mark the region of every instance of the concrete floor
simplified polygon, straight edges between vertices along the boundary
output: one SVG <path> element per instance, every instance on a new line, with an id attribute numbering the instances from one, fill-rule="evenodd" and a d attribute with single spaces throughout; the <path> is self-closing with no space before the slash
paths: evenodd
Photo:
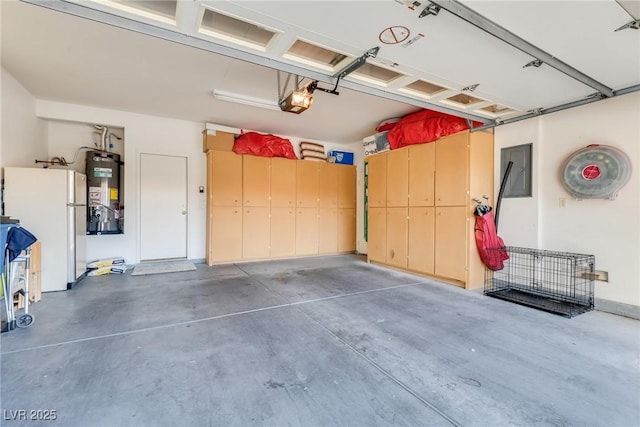
<path id="1" fill-rule="evenodd" d="M 1 389 L 2 425 L 93 426 L 375 426 L 379 425 L 408 426 L 640 426 L 640 321 L 595 311 L 569 319 L 365 263 L 359 256 L 326 257 L 208 267 L 200 264 L 196 271 L 145 276 L 113 275 L 87 278 L 72 291 L 44 294 L 42 302 L 32 306 L 36 321 L 30 329 L 16 330 L 1 335 Z M 30 410 L 56 410 L 56 421 L 10 421 L 23 408 L 30 419 Z"/>

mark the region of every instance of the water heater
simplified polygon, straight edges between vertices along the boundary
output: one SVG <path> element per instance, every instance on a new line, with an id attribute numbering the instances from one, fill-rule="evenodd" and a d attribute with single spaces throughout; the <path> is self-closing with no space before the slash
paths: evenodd
<path id="1" fill-rule="evenodd" d="M 88 151 L 86 161 L 87 189 L 87 234 L 120 234 L 122 230 L 121 224 L 120 181 L 120 155 L 104 151 Z"/>

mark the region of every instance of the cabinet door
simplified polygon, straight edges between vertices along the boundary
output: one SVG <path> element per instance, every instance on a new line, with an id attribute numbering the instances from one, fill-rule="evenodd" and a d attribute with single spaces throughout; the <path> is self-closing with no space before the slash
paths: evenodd
<path id="1" fill-rule="evenodd" d="M 469 132 L 462 132 L 442 138 L 435 142 L 435 190 L 436 206 L 456 206 L 467 205 L 469 199 L 467 186 L 468 180 L 468 144 Z"/>
<path id="2" fill-rule="evenodd" d="M 296 186 L 296 165 L 297 161 L 284 158 L 271 158 L 271 207 L 286 207 L 295 208 Z"/>
<path id="3" fill-rule="evenodd" d="M 387 182 L 387 153 L 382 153 L 367 157 L 368 169 L 368 185 L 367 187 L 368 207 L 385 207 L 387 198 L 386 197 L 387 190 L 386 186 Z"/>
<path id="4" fill-rule="evenodd" d="M 270 222 L 271 227 L 270 240 L 270 256 L 275 258 L 280 257 L 289 257 L 295 255 L 295 208 L 272 207 Z"/>
<path id="5" fill-rule="evenodd" d="M 240 206 L 242 201 L 242 163 L 243 157 L 232 152 L 212 151 L 207 152 L 208 164 L 208 187 L 211 206 Z"/>
<path id="6" fill-rule="evenodd" d="M 318 253 L 323 254 L 336 253 L 338 249 L 338 212 L 337 208 L 320 208 L 318 222 L 319 226 L 318 247 Z"/>
<path id="7" fill-rule="evenodd" d="M 357 171 L 356 166 L 341 165 L 337 165 L 338 173 L 338 208 L 356 208 L 356 177 Z"/>
<path id="8" fill-rule="evenodd" d="M 270 206 L 270 158 L 247 155 L 243 155 L 243 206 L 257 206 L 266 207 Z"/>
<path id="9" fill-rule="evenodd" d="M 270 240 L 270 208 L 266 207 L 243 207 L 243 232 L 242 259 L 265 259 L 269 257 L 270 252 L 269 248 Z"/>
<path id="10" fill-rule="evenodd" d="M 415 271 L 428 274 L 434 274 L 434 207 L 409 207 L 409 214 L 408 261 L 408 268 Z"/>
<path id="11" fill-rule="evenodd" d="M 319 236 L 318 213 L 318 208 L 297 208 L 296 213 L 296 255 L 313 255 L 318 253 L 318 240 Z"/>
<path id="12" fill-rule="evenodd" d="M 434 206 L 434 182 L 435 160 L 435 143 L 428 143 L 426 144 L 414 145 L 409 148 L 409 169 L 408 178 L 409 198 L 409 206 Z"/>
<path id="13" fill-rule="evenodd" d="M 208 254 L 207 264 L 212 264 L 218 262 L 238 261 L 242 258 L 243 231 L 242 228 L 242 207 L 214 207 L 211 211 L 211 234 L 209 237 L 211 240 L 210 250 Z"/>
<path id="14" fill-rule="evenodd" d="M 467 207 L 459 206 L 461 207 L 440 207 L 436 208 L 435 224 L 435 274 L 442 277 L 464 281 L 466 280 L 467 251 L 468 238 L 467 240 Z"/>
<path id="15" fill-rule="evenodd" d="M 298 207 L 318 207 L 318 189 L 319 185 L 318 174 L 318 163 L 314 161 L 296 161 L 297 173 L 297 185 L 296 198 Z"/>
<path id="16" fill-rule="evenodd" d="M 387 232 L 386 221 L 387 219 L 386 208 L 375 207 L 368 209 L 368 260 L 382 263 L 386 262 L 386 246 Z"/>
<path id="17" fill-rule="evenodd" d="M 338 166 L 330 163 L 318 163 L 318 178 L 319 182 L 318 195 L 319 208 L 336 208 L 338 203 Z"/>
<path id="18" fill-rule="evenodd" d="M 338 211 L 338 252 L 352 252 L 356 251 L 356 208 L 340 208 Z"/>
<path id="19" fill-rule="evenodd" d="M 469 197 L 468 202 L 473 203 L 472 198 L 477 198 L 487 194 L 490 198 L 490 204 L 496 204 L 493 198 L 494 184 L 494 141 L 493 134 L 485 132 L 479 131 L 470 135 L 469 150 Z"/>
<path id="20" fill-rule="evenodd" d="M 408 208 L 387 208 L 387 231 L 386 263 L 390 265 L 405 268 L 407 267 L 408 232 Z"/>
<path id="21" fill-rule="evenodd" d="M 387 207 L 399 207 L 408 206 L 408 149 L 391 150 L 387 155 Z"/>

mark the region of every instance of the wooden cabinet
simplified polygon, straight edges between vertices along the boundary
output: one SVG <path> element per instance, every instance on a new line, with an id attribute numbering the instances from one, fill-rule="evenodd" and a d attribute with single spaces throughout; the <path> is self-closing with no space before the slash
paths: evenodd
<path id="1" fill-rule="evenodd" d="M 41 242 L 37 241 L 31 245 L 30 256 L 30 273 L 31 275 L 29 285 L 29 290 L 30 302 L 37 302 L 41 300 L 41 295 L 42 257 Z"/>
<path id="2" fill-rule="evenodd" d="M 296 188 L 296 169 L 297 161 L 284 158 L 272 158 L 271 161 L 271 207 L 286 207 L 295 208 Z"/>
<path id="3" fill-rule="evenodd" d="M 319 227 L 318 246 L 318 253 L 323 254 L 336 253 L 338 250 L 338 208 L 319 208 L 318 227 Z"/>
<path id="4" fill-rule="evenodd" d="M 320 208 L 336 208 L 338 205 L 338 171 L 339 165 L 328 163 L 318 163 L 318 180 L 319 184 L 318 189 L 318 203 Z"/>
<path id="5" fill-rule="evenodd" d="M 356 166 L 342 165 L 337 165 L 338 175 L 338 208 L 356 208 L 356 189 L 357 173 Z M 355 239 L 355 232 L 354 237 Z"/>
<path id="6" fill-rule="evenodd" d="M 269 258 L 270 252 L 269 246 L 270 244 L 270 209 L 267 207 L 243 207 L 242 237 L 242 259 L 264 259 Z"/>
<path id="7" fill-rule="evenodd" d="M 215 263 L 241 259 L 242 253 L 242 215 L 241 211 L 242 197 L 242 156 L 229 152 L 208 150 L 207 155 L 207 191 L 206 206 L 207 212 L 205 257 L 208 265 Z"/>
<path id="8" fill-rule="evenodd" d="M 209 149 L 207 153 L 206 250 L 207 265 L 242 260 L 265 259 L 356 251 L 356 170 L 355 166 L 244 155 Z"/>
<path id="9" fill-rule="evenodd" d="M 368 168 L 368 182 L 367 189 L 368 207 L 385 207 L 387 199 L 387 153 L 381 153 L 367 158 Z"/>
<path id="10" fill-rule="evenodd" d="M 435 275 L 464 282 L 466 278 L 467 259 L 469 240 L 467 237 L 467 231 L 469 218 L 467 213 L 468 209 L 466 206 L 458 206 L 454 207 L 439 207 L 435 208 Z"/>
<path id="11" fill-rule="evenodd" d="M 352 252 L 356 251 L 356 208 L 338 208 L 338 252 Z"/>
<path id="12" fill-rule="evenodd" d="M 279 207 L 271 207 L 270 230 L 270 256 L 273 258 L 289 257 L 295 255 L 296 236 L 295 229 L 295 208 Z"/>
<path id="13" fill-rule="evenodd" d="M 374 207 L 369 209 L 368 214 L 368 260 L 377 262 L 386 263 L 387 230 L 387 226 L 386 222 L 387 218 L 386 208 Z"/>
<path id="14" fill-rule="evenodd" d="M 270 173 L 271 163 L 270 158 L 247 155 L 243 155 L 243 177 L 242 182 L 243 206 L 257 206 L 266 207 L 270 206 L 270 194 L 271 190 L 270 181 Z"/>
<path id="15" fill-rule="evenodd" d="M 300 161 L 296 162 L 297 167 L 296 174 L 296 185 L 297 183 L 296 198 L 298 207 L 318 207 L 318 191 L 319 187 L 318 166 L 318 162 L 308 161 Z"/>
<path id="16" fill-rule="evenodd" d="M 318 254 L 319 231 L 318 216 L 318 208 L 298 208 L 296 211 L 296 221 L 295 225 L 296 233 L 296 255 L 311 255 Z"/>
<path id="17" fill-rule="evenodd" d="M 393 266 L 407 269 L 408 230 L 408 208 L 404 207 L 387 207 L 387 219 L 386 232 L 387 236 L 386 251 L 386 263 Z"/>
<path id="18" fill-rule="evenodd" d="M 243 157 L 232 152 L 214 151 L 207 152 L 208 166 L 208 174 L 207 185 L 211 206 L 240 206 L 242 202 Z"/>
<path id="19" fill-rule="evenodd" d="M 209 236 L 210 242 L 210 250 L 208 253 L 207 263 L 210 265 L 217 262 L 226 262 L 238 260 L 242 258 L 243 239 L 242 218 L 242 207 L 214 207 L 211 211 L 211 230 Z"/>
<path id="20" fill-rule="evenodd" d="M 462 132 L 442 138 L 435 142 L 435 168 L 436 172 L 435 187 L 435 206 L 454 206 L 467 205 L 469 198 L 468 188 L 469 170 L 469 132 Z"/>
<path id="21" fill-rule="evenodd" d="M 408 206 L 408 166 L 409 168 L 408 157 L 409 151 L 407 147 L 402 149 L 394 150 L 386 154 L 387 158 L 387 187 L 386 191 L 387 195 L 387 200 L 386 205 L 389 207 L 397 207 Z"/>
<path id="22" fill-rule="evenodd" d="M 377 196 L 369 200 L 368 247 L 370 260 L 434 276 L 468 288 L 483 287 L 484 269 L 476 250 L 473 224 L 475 220 L 473 215 L 474 203 L 471 199 L 493 194 L 493 135 L 489 133 L 464 131 L 435 141 L 368 157 L 369 193 Z M 384 223 L 379 210 L 384 210 L 380 196 L 381 192 L 386 192 L 386 217 Z M 404 193 L 409 195 L 406 203 Z"/>
<path id="23" fill-rule="evenodd" d="M 434 247 L 435 240 L 434 217 L 434 207 L 409 207 L 408 234 L 408 268 L 417 272 L 434 275 L 435 250 Z"/>
<path id="24" fill-rule="evenodd" d="M 434 206 L 434 184 L 435 162 L 435 143 L 425 143 L 427 144 L 414 145 L 409 147 L 409 163 L 408 178 L 409 206 Z"/>

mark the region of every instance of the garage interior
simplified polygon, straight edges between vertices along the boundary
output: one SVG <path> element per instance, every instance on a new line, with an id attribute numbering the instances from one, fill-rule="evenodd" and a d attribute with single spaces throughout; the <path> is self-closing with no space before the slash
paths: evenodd
<path id="1" fill-rule="evenodd" d="M 23 425 L 26 420 L 58 425 L 639 425 L 640 417 L 640 180 L 635 168 L 640 162 L 640 4 L 636 1 L 553 2 L 415 1 L 327 2 L 129 1 L 25 1 L 1 2 L 3 217 L 16 218 L 39 238 L 34 277 L 43 291 L 29 308 L 34 324 L 0 334 L 2 425 Z M 485 269 L 476 247 L 475 207 L 498 202 L 506 161 L 524 153 L 528 157 L 501 203 L 499 231 L 514 263 L 518 247 L 595 257 L 591 270 L 573 276 L 556 265 L 554 271 L 589 283 L 589 307 L 578 315 L 563 316 L 489 297 L 482 290 L 501 273 Z M 30 187 L 24 174 L 36 169 L 51 176 L 64 170 L 88 179 L 86 227 L 75 242 L 74 260 L 84 274 L 68 279 L 63 247 L 53 246 L 54 233 L 64 229 L 64 216 L 57 216 L 43 177 Z M 455 118 L 465 130 L 397 147 L 381 126 L 426 110 Z M 288 159 L 234 153 L 243 137 L 255 132 L 289 139 Z M 625 159 L 617 170 L 598 157 L 579 167 L 587 197 L 565 180 L 578 152 L 609 147 Z M 121 270 L 86 269 L 89 262 L 123 259 Z M 612 190 L 592 186 L 602 172 L 613 179 Z M 299 91 L 314 102 L 297 108 L 292 97 Z M 309 161 L 308 147 L 321 146 L 321 161 Z M 158 266 L 174 271 L 147 275 L 142 270 Z M 388 136 L 392 150 L 370 144 Z M 101 194 L 94 178 L 110 187 Z M 112 175 L 109 161 L 120 166 Z"/>

